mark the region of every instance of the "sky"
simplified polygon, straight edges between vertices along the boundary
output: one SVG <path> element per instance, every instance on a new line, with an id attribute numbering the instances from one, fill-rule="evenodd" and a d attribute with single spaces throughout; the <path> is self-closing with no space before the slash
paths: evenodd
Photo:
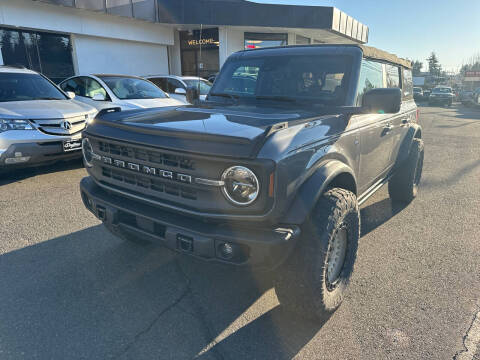
<path id="1" fill-rule="evenodd" d="M 295 5 L 305 5 L 334 6 L 363 23 L 369 27 L 369 45 L 394 53 L 401 57 L 418 60 L 424 63 L 423 71 L 428 70 L 426 59 L 434 50 L 444 70 L 458 71 L 462 64 L 466 62 L 474 56 L 480 54 L 480 0 L 333 0 L 255 0 L 255 2 Z"/>

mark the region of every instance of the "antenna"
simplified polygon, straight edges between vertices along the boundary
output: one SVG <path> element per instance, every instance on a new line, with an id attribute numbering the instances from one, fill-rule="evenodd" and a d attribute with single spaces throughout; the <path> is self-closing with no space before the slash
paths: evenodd
<path id="1" fill-rule="evenodd" d="M 197 78 L 198 76 L 197 83 L 197 88 L 198 94 L 200 97 L 200 64 L 203 68 L 202 55 L 202 46 L 203 28 L 203 24 L 200 24 L 200 31 L 199 50 L 199 56 L 197 66 Z"/>

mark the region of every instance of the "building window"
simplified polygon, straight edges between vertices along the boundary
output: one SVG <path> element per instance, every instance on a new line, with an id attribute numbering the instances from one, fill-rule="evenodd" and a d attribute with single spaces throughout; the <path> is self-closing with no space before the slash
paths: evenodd
<path id="1" fill-rule="evenodd" d="M 246 32 L 244 35 L 244 41 L 245 49 L 252 49 L 269 47 L 282 46 L 286 46 L 288 43 L 288 34 L 282 33 L 252 33 Z"/>
<path id="2" fill-rule="evenodd" d="M 212 28 L 203 30 L 181 31 L 180 34 L 180 44 L 181 54 L 182 74 L 186 76 L 199 76 L 205 78 L 217 73 L 220 67 L 219 62 L 219 35 L 218 28 Z"/>
<path id="3" fill-rule="evenodd" d="M 71 51 L 71 41 L 68 35 L 3 28 L 0 28 L 0 44 L 4 65 L 22 65 L 28 68 L 39 72 L 50 78 L 53 81 L 57 83 L 66 78 L 74 75 L 74 70 Z"/>
<path id="4" fill-rule="evenodd" d="M 311 44 L 311 39 L 300 35 L 296 35 L 296 44 L 299 45 L 307 45 Z"/>

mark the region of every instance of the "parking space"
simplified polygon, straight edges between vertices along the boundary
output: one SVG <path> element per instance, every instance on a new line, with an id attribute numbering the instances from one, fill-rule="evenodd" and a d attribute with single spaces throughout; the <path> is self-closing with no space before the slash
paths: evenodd
<path id="1" fill-rule="evenodd" d="M 248 359 L 289 359 L 295 357 L 305 359 L 451 359 L 458 353 L 458 359 L 480 358 L 477 334 L 468 335 L 469 329 L 475 329 L 475 317 L 480 309 L 479 233 L 480 227 L 480 111 L 459 106 L 449 108 L 421 106 L 419 110 L 426 150 L 423 180 L 418 198 L 406 208 L 391 204 L 386 189 L 382 189 L 362 207 L 362 234 L 353 281 L 348 297 L 336 313 L 324 323 L 314 323 L 284 312 L 278 305 L 270 274 L 203 263 L 151 245 L 145 246 L 127 243 L 110 235 L 82 204 L 78 189 L 79 180 L 87 174 L 79 162 L 0 175 L 0 359 L 7 359 L 156 359 Z"/>

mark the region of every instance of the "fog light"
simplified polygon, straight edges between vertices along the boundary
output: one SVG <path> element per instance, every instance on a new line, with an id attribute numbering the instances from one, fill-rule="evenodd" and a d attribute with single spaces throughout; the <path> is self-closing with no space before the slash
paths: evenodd
<path id="1" fill-rule="evenodd" d="M 233 257 L 234 249 L 232 245 L 228 243 L 222 243 L 224 244 L 220 244 L 218 249 L 221 257 L 225 259 L 230 259 Z"/>
<path id="2" fill-rule="evenodd" d="M 27 162 L 29 161 L 31 157 L 29 156 L 19 156 L 21 157 L 10 158 L 6 158 L 5 160 L 5 164 L 14 164 Z"/>

